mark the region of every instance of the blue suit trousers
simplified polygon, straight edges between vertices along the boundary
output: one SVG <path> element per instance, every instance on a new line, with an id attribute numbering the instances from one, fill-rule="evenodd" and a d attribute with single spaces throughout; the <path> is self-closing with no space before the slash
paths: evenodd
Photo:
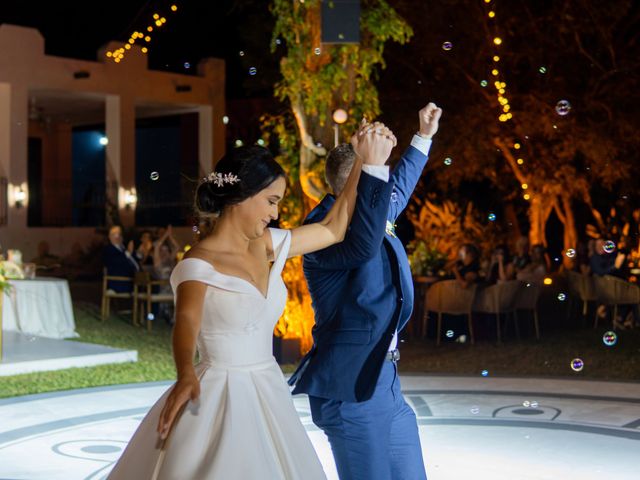
<path id="1" fill-rule="evenodd" d="M 425 470 L 415 414 L 402 396 L 396 363 L 385 360 L 374 393 L 369 400 L 362 402 L 346 402 L 309 396 L 312 416 L 314 423 L 325 432 L 330 443 L 340 479 L 345 480 L 426 480 Z"/>

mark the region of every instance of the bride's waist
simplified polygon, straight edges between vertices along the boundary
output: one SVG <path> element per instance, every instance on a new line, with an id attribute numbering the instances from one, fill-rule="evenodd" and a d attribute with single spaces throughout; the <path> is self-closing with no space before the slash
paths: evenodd
<path id="1" fill-rule="evenodd" d="M 227 359 L 215 357 L 207 357 L 201 358 L 196 367 L 197 368 L 228 370 L 251 371 L 266 369 L 275 366 L 279 368 L 275 358 L 271 355 L 270 357 L 262 359 L 258 361 L 245 362 L 239 361 L 228 361 L 231 359 Z"/>

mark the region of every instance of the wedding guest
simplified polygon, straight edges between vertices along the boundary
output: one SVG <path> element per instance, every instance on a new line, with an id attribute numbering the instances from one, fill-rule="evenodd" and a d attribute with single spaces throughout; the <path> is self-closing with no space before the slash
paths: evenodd
<path id="1" fill-rule="evenodd" d="M 479 250 L 474 244 L 468 243 L 462 245 L 459 250 L 459 259 L 451 266 L 451 272 L 454 276 L 456 280 L 463 288 L 467 288 L 480 280 L 480 273 Z"/>
<path id="2" fill-rule="evenodd" d="M 507 245 L 502 244 L 497 246 L 492 253 L 491 262 L 489 266 L 486 282 L 490 284 L 494 284 L 504 282 L 514 278 L 512 270 L 508 269 L 508 260 L 510 257 Z"/>
<path id="3" fill-rule="evenodd" d="M 142 232 L 140 239 L 140 244 L 136 251 L 135 256 L 138 263 L 144 270 L 150 270 L 153 268 L 154 262 L 153 256 L 154 244 L 152 237 L 151 232 L 147 230 Z"/>
<path id="4" fill-rule="evenodd" d="M 140 269 L 134 257 L 134 245 L 133 240 L 129 242 L 126 249 L 124 245 L 122 231 L 121 227 L 116 225 L 111 227 L 109 231 L 109 244 L 104 248 L 103 255 L 103 264 L 107 271 L 107 275 L 116 276 L 133 277 L 136 271 Z M 107 288 L 120 293 L 132 292 L 133 288 L 133 282 L 119 281 L 110 281 L 107 283 Z"/>
<path id="5" fill-rule="evenodd" d="M 508 267 L 508 275 L 513 278 L 531 262 L 531 258 L 529 254 L 529 240 L 527 236 L 522 236 L 518 238 L 516 245 L 516 253 Z"/>
<path id="6" fill-rule="evenodd" d="M 530 262 L 517 272 L 516 279 L 530 283 L 537 283 L 541 284 L 548 272 L 548 265 L 546 257 L 545 258 L 546 250 L 542 244 L 535 244 L 531 249 Z"/>

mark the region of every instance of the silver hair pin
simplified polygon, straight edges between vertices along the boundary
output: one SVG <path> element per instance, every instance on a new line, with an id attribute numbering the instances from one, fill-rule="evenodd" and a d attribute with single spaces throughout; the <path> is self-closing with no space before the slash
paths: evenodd
<path id="1" fill-rule="evenodd" d="M 214 183 L 217 187 L 221 187 L 225 184 L 232 184 L 239 183 L 240 179 L 235 175 L 231 173 L 222 174 L 214 171 L 208 175 L 203 178 L 203 182 L 208 183 Z"/>

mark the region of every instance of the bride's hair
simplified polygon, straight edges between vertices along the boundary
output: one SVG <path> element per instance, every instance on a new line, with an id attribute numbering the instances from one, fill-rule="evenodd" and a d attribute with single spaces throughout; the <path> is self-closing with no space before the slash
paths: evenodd
<path id="1" fill-rule="evenodd" d="M 215 168 L 215 173 L 224 177 L 235 179 L 231 181 L 223 181 L 217 182 L 206 178 L 198 185 L 195 195 L 195 207 L 197 215 L 202 219 L 211 219 L 220 215 L 226 206 L 237 204 L 253 196 L 274 182 L 277 178 L 286 176 L 284 171 L 266 148 L 258 146 L 248 146 L 233 149 L 219 160 Z"/>

